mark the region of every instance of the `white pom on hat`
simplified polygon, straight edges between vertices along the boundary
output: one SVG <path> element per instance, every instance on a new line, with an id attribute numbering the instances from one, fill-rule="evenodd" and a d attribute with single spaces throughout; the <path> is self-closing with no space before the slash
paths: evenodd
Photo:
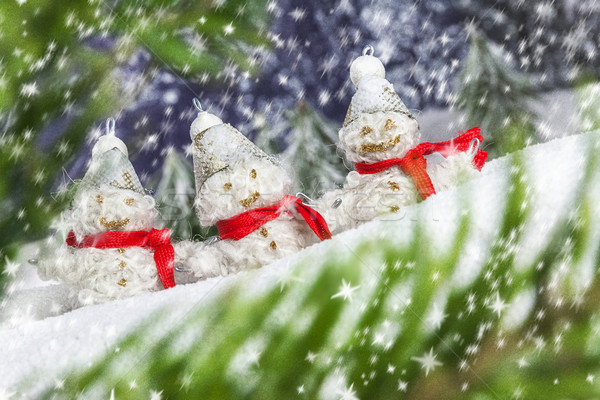
<path id="1" fill-rule="evenodd" d="M 115 148 L 122 152 L 128 158 L 128 151 L 126 145 L 120 139 L 115 136 L 115 119 L 109 118 L 106 123 L 106 134 L 98 139 L 92 150 L 92 160 L 98 160 L 101 155 Z"/>
<path id="2" fill-rule="evenodd" d="M 352 63 L 350 69 L 350 79 L 357 88 L 360 80 L 365 76 L 376 76 L 381 78 L 385 78 L 385 68 L 380 60 L 372 55 L 373 53 L 373 47 L 369 45 L 363 51 L 363 55 L 355 59 Z"/>
<path id="3" fill-rule="evenodd" d="M 109 118 L 106 124 L 106 134 L 100 137 L 92 150 L 92 160 L 86 173 L 79 184 L 79 190 L 84 191 L 93 188 L 97 189 L 107 185 L 122 189 L 129 189 L 144 194 L 144 190 L 134 169 L 128 157 L 128 151 L 126 146 L 120 139 L 115 136 L 115 119 Z"/>
<path id="4" fill-rule="evenodd" d="M 198 115 L 191 125 L 190 130 L 190 138 L 193 140 L 200 133 L 214 126 L 223 124 L 223 122 L 220 118 L 213 114 L 204 111 L 198 99 L 194 98 L 193 102 L 198 111 Z"/>

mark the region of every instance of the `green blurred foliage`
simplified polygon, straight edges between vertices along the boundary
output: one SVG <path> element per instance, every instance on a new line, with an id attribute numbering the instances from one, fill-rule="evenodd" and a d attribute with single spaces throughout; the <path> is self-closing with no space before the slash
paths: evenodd
<path id="1" fill-rule="evenodd" d="M 600 386 L 594 379 L 600 374 L 599 315 L 597 304 L 600 297 L 600 247 L 595 240 L 600 209 L 589 193 L 592 186 L 597 195 L 599 176 L 597 143 L 590 141 L 586 173 L 573 197 L 575 204 L 562 210 L 552 232 L 545 232 L 543 245 L 524 262 L 518 260 L 524 234 L 536 228 L 529 219 L 536 207 L 520 151 L 512 156 L 502 214 L 495 235 L 486 239 L 476 275 L 466 281 L 454 279 L 468 253 L 468 243 L 480 235 L 469 212 L 465 212 L 454 231 L 452 244 L 442 251 L 417 220 L 411 239 L 400 245 L 391 237 L 366 238 L 352 250 L 332 248 L 330 254 L 317 260 L 299 258 L 286 284 L 274 283 L 258 290 L 248 281 L 199 306 L 195 313 L 179 324 L 157 332 L 158 315 L 119 344 L 117 353 L 111 353 L 87 370 L 74 372 L 64 380 L 64 387 L 47 389 L 41 399 L 99 398 L 134 399 L 158 398 L 247 399 L 500 399 L 533 399 L 598 398 Z M 591 267 L 591 280 L 582 287 L 580 272 Z M 351 299 L 340 295 L 344 282 L 350 284 Z M 422 362 L 429 354 L 433 357 L 429 371 Z M 507 318 L 509 309 L 521 316 Z"/>
<path id="2" fill-rule="evenodd" d="M 157 1 L 79 0 L 60 2 L 48 0 L 0 2 L 0 158 L 0 210 L 0 271 L 4 270 L 6 260 L 15 256 L 20 243 L 37 239 L 47 235 L 51 219 L 65 207 L 65 183 L 60 186 L 62 168 L 74 159 L 92 128 L 102 119 L 115 115 L 130 106 L 156 71 L 165 68 L 191 81 L 204 81 L 219 74 L 225 64 L 232 63 L 252 73 L 257 69 L 251 50 L 268 44 L 263 34 L 269 17 L 263 0 L 214 2 L 206 0 Z M 141 48 L 150 53 L 151 61 L 137 83 L 126 82 L 119 69 Z M 0 273 L 0 293 L 8 275 Z"/>
<path id="3" fill-rule="evenodd" d="M 516 151 L 536 141 L 534 121 L 535 115 L 530 109 L 529 102 L 535 99 L 534 89 L 527 76 L 514 69 L 504 60 L 499 52 L 492 51 L 490 42 L 473 32 L 470 39 L 470 47 L 460 79 L 457 107 L 466 113 L 468 124 L 480 126 L 483 134 L 486 139 L 485 144 L 486 149 L 492 158 Z"/>

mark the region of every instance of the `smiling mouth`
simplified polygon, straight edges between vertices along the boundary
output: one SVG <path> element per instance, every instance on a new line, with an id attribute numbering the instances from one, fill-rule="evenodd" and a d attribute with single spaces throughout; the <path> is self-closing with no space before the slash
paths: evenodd
<path id="1" fill-rule="evenodd" d="M 108 221 L 105 217 L 101 217 L 99 221 L 101 225 L 107 228 L 119 228 L 123 227 L 129 223 L 131 219 L 127 218 L 126 218 L 122 220 Z"/>
<path id="2" fill-rule="evenodd" d="M 383 152 L 387 151 L 394 146 L 399 143 L 401 139 L 401 135 L 397 135 L 397 136 L 387 141 L 378 143 L 370 144 L 362 144 L 359 149 L 359 153 Z"/>
<path id="3" fill-rule="evenodd" d="M 241 199 L 239 203 L 244 207 L 248 208 L 249 207 L 260 197 L 260 193 L 258 191 L 254 191 L 250 196 L 245 199 L 242 200 Z"/>

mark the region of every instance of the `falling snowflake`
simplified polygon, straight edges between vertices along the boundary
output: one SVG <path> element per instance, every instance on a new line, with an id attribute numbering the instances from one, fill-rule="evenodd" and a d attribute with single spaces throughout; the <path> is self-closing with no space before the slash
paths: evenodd
<path id="1" fill-rule="evenodd" d="M 312 364 L 315 360 L 317 356 L 318 355 L 314 353 L 310 351 L 309 351 L 305 359 L 307 361 Z"/>
<path id="2" fill-rule="evenodd" d="M 40 93 L 38 88 L 37 81 L 36 83 L 35 81 L 30 83 L 24 84 L 21 86 L 20 93 L 21 96 L 28 98 L 38 95 Z"/>
<path id="3" fill-rule="evenodd" d="M 488 306 L 492 311 L 496 312 L 499 318 L 501 314 L 504 309 L 508 307 L 508 306 L 505 302 L 500 299 L 499 294 L 500 293 L 496 292 L 496 298 L 494 302 L 490 305 Z"/>
<path id="4" fill-rule="evenodd" d="M 439 309 L 437 304 L 434 304 L 433 308 L 429 314 L 426 320 L 427 324 L 432 328 L 434 329 L 438 329 L 440 328 L 442 323 L 448 315 L 448 314 L 444 313 L 444 309 Z"/>
<path id="5" fill-rule="evenodd" d="M 437 355 L 433 354 L 433 349 L 432 347 L 428 353 L 424 353 L 423 357 L 412 357 L 411 360 L 416 361 L 420 363 L 422 369 L 426 369 L 424 370 L 427 377 L 430 371 L 434 371 L 437 366 L 443 366 L 443 363 L 437 361 Z"/>
<path id="6" fill-rule="evenodd" d="M 295 7 L 291 12 L 290 11 L 288 15 L 290 15 L 295 22 L 298 22 L 304 19 L 306 15 L 306 9 L 298 7 Z"/>
<path id="7" fill-rule="evenodd" d="M 359 286 L 352 287 L 350 282 L 346 282 L 343 278 L 342 280 L 342 284 L 339 289 L 339 292 L 330 297 L 332 299 L 340 297 L 343 297 L 344 300 L 349 300 L 352 304 L 352 300 L 353 292 L 360 288 L 360 284 Z"/>
<path id="8" fill-rule="evenodd" d="M 232 34 L 235 30 L 235 28 L 232 23 L 230 23 L 224 27 L 224 30 L 225 36 Z"/>
<path id="9" fill-rule="evenodd" d="M 338 400 L 358 400 L 358 397 L 356 397 L 356 393 L 353 388 L 353 384 L 352 384 L 347 388 L 338 392 L 341 396 Z"/>
<path id="10" fill-rule="evenodd" d="M 162 400 L 162 395 L 163 391 L 159 391 L 151 390 L 150 393 L 150 400 Z"/>
<path id="11" fill-rule="evenodd" d="M 398 391 L 406 392 L 408 387 L 408 382 L 404 381 L 401 378 L 398 382 Z"/>
<path id="12" fill-rule="evenodd" d="M 14 277 L 18 271 L 21 266 L 21 264 L 12 261 L 7 257 L 5 257 L 5 267 L 3 272 L 1 273 Z"/>

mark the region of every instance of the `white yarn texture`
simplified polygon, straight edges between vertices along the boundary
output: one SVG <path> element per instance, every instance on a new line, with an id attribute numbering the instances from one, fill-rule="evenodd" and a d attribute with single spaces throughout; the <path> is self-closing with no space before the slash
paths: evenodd
<path id="1" fill-rule="evenodd" d="M 252 157 L 231 160 L 228 167 L 207 179 L 198 192 L 195 202 L 198 217 L 202 226 L 210 226 L 221 220 L 229 218 L 253 208 L 269 206 L 277 202 L 287 195 L 291 182 L 290 178 L 282 167 L 265 158 L 260 159 Z M 256 191 L 260 195 L 251 207 L 245 207 L 239 202 L 249 197 Z"/>
<path id="2" fill-rule="evenodd" d="M 303 248 L 320 240 L 302 219 L 287 213 L 283 213 L 276 219 L 269 222 L 240 240 L 225 239 L 210 245 L 201 242 L 185 241 L 175 244 L 176 263 L 191 269 L 198 279 L 230 274 L 245 269 L 257 268 L 297 252 Z M 229 166 L 208 178 L 200 189 L 196 202 L 198 217 L 202 225 L 209 226 L 220 220 L 229 218 L 254 208 L 270 206 L 280 201 L 288 192 L 291 182 L 290 177 L 282 167 L 265 158 L 246 157 L 232 161 Z M 250 207 L 245 207 L 239 203 L 248 198 L 256 192 L 260 195 Z"/>
<path id="3" fill-rule="evenodd" d="M 404 114 L 396 112 L 383 112 L 379 111 L 374 113 L 362 113 L 349 124 L 340 129 L 338 147 L 345 151 L 347 159 L 352 162 L 375 162 L 395 158 L 402 158 L 407 151 L 416 146 L 420 141 L 420 133 L 417 121 Z M 389 147 L 388 151 L 370 152 L 361 152 L 361 146 L 388 144 L 390 140 L 399 137 L 399 142 Z M 370 133 L 362 133 L 364 128 L 370 129 Z"/>
<path id="4" fill-rule="evenodd" d="M 328 192 L 316 201 L 315 207 L 326 219 L 333 234 L 359 226 L 364 223 L 377 218 L 396 218 L 401 215 L 402 208 L 409 205 L 415 204 L 421 200 L 411 177 L 406 174 L 396 165 L 382 172 L 368 175 L 361 175 L 354 171 L 350 172 L 347 177 L 343 188 Z M 478 172 L 471 165 L 471 158 L 466 152 L 449 157 L 441 163 L 433 165 L 428 165 L 427 170 L 437 193 L 454 187 L 464 182 Z M 331 206 L 337 199 L 341 199 L 341 204 L 336 209 Z M 394 191 L 389 182 L 395 183 L 398 190 Z"/>
<path id="5" fill-rule="evenodd" d="M 163 288 L 158 276 L 152 250 L 139 247 L 130 247 L 121 252 L 117 249 L 104 249 L 88 248 L 78 249 L 62 244 L 56 251 L 53 257 L 40 261 L 39 268 L 41 275 L 48 279 L 56 279 L 68 285 L 73 295 L 82 305 L 95 304 L 136 295 L 149 291 L 159 290 Z M 152 229 L 154 220 L 158 215 L 153 197 L 130 190 L 116 188 L 109 186 L 103 186 L 99 189 L 80 190 L 77 194 L 70 209 L 62 213 L 62 223 L 73 229 L 78 241 L 84 237 L 113 230 L 102 225 L 99 218 L 104 218 L 108 221 L 122 221 L 128 218 L 130 222 L 116 230 L 129 231 L 143 230 L 148 231 Z M 117 284 L 123 279 L 127 280 L 124 286 Z"/>

